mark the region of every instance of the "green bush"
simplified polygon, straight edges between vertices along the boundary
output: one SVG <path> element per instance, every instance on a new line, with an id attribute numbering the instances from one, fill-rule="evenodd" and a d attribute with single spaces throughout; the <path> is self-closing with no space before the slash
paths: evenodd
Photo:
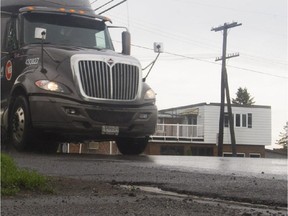
<path id="1" fill-rule="evenodd" d="M 48 182 L 47 178 L 41 175 L 34 171 L 30 171 L 26 169 L 19 169 L 12 158 L 5 154 L 1 153 L 1 195 L 13 195 L 22 190 L 38 191 L 49 192 Z"/>

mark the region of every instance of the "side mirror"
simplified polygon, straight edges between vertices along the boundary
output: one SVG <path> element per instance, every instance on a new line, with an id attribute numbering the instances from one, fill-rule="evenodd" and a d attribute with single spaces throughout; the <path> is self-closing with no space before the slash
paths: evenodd
<path id="1" fill-rule="evenodd" d="M 131 36 L 129 32 L 128 31 L 124 31 L 123 33 L 122 31 L 122 53 L 126 55 L 130 55 L 131 53 Z"/>
<path id="2" fill-rule="evenodd" d="M 46 32 L 47 30 L 43 28 L 40 28 L 36 27 L 35 30 L 34 38 L 39 39 L 45 40 L 46 38 Z"/>

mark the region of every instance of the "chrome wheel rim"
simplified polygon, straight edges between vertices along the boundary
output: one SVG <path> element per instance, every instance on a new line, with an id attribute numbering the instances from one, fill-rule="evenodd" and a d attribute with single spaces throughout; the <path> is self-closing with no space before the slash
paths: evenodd
<path id="1" fill-rule="evenodd" d="M 18 107 L 18 108 L 14 114 L 13 119 L 13 136 L 15 140 L 19 143 L 22 141 L 25 127 L 25 118 L 24 111 L 22 107 Z"/>

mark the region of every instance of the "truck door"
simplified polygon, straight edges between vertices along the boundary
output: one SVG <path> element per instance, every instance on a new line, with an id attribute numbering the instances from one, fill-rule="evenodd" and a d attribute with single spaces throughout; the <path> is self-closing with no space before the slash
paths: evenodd
<path id="1" fill-rule="evenodd" d="M 18 73 L 16 75 L 15 70 L 15 56 L 17 56 L 18 48 L 18 44 L 16 32 L 16 19 L 12 17 L 12 15 L 8 13 L 4 12 L 1 11 L 1 106 L 6 106 L 7 101 L 11 90 Z"/>

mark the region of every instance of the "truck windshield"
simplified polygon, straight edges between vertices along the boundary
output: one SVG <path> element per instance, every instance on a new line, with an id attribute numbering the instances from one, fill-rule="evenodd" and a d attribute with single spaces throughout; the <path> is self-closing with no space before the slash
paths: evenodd
<path id="1" fill-rule="evenodd" d="M 61 15 L 53 14 L 31 13 L 24 15 L 24 23 L 23 27 L 24 35 L 24 44 L 38 43 L 42 42 L 38 39 L 34 38 L 35 28 L 42 28 L 46 29 L 46 36 L 45 43 L 48 43 L 60 45 L 75 46 L 92 48 L 103 49 L 114 49 L 108 32 L 107 27 L 104 22 L 92 19 L 89 19 L 76 16 Z"/>

